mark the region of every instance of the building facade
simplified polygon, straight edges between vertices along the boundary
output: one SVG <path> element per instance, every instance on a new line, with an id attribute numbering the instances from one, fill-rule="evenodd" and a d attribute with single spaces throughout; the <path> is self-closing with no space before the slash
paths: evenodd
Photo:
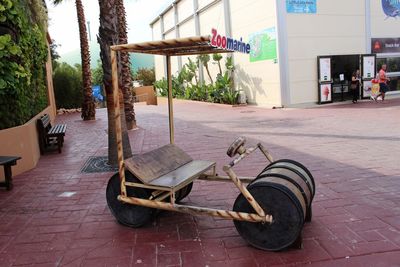
<path id="1" fill-rule="evenodd" d="M 400 38 L 400 0 L 251 0 L 247 1 L 231 0 L 176 0 L 151 22 L 153 40 L 168 39 L 211 34 L 213 28 L 221 34 L 251 43 L 251 54 L 232 53 L 235 66 L 235 88 L 245 92 L 249 103 L 267 107 L 300 106 L 319 102 L 319 68 L 317 58 L 321 56 L 336 56 L 336 62 L 332 62 L 332 83 L 339 77 L 339 73 L 344 73 L 347 81 L 351 75 L 349 70 L 362 65 L 361 55 L 374 53 L 372 41 L 380 41 L 383 46 L 387 40 L 394 40 L 388 45 L 394 49 L 378 51 L 375 61 L 377 69 L 383 63 L 387 63 L 392 81 L 392 91 L 399 91 L 397 80 L 400 76 L 400 48 L 398 47 Z M 165 76 L 165 63 L 163 57 L 155 57 L 156 78 L 159 79 Z M 178 72 L 187 61 L 188 57 L 177 57 L 172 59 L 172 73 Z M 218 65 L 210 65 L 211 73 L 218 73 Z M 209 82 L 207 75 L 200 73 L 205 82 Z M 354 60 L 360 62 L 357 66 Z"/>

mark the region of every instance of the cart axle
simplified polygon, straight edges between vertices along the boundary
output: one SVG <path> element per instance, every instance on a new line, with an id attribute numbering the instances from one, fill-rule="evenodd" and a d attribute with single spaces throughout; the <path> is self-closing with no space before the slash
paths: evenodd
<path id="1" fill-rule="evenodd" d="M 266 215 L 263 217 L 256 214 L 223 210 L 191 206 L 175 204 L 151 200 L 137 198 L 135 197 L 126 197 L 119 194 L 118 199 L 119 200 L 126 203 L 158 209 L 173 211 L 195 215 L 206 215 L 228 219 L 242 221 L 253 222 L 272 223 L 273 219 L 272 215 Z"/>

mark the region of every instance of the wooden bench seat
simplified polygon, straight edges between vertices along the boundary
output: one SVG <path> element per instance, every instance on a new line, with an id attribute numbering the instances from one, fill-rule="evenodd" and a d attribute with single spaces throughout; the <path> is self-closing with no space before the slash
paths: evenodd
<path id="1" fill-rule="evenodd" d="M 202 174 L 215 166 L 215 162 L 208 161 L 194 160 L 187 154 L 177 146 L 170 144 L 143 154 L 135 156 L 125 160 L 125 167 L 140 180 L 145 184 L 160 187 L 171 189 L 178 187 L 183 184 L 187 184 L 197 178 Z"/>
<path id="2" fill-rule="evenodd" d="M 21 157 L 9 156 L 0 156 L 0 167 L 1 165 L 5 168 L 4 169 L 5 182 L 0 182 L 0 186 L 2 187 L 6 187 L 7 190 L 11 190 L 13 186 L 12 181 L 12 171 L 11 166 L 13 166 L 17 164 L 17 160 L 21 159 Z"/>
<path id="3" fill-rule="evenodd" d="M 52 126 L 50 122 L 50 118 L 47 113 L 37 120 L 37 124 L 39 143 L 41 155 L 45 153 L 44 152 L 49 150 L 55 146 L 61 154 L 61 149 L 63 145 L 67 126 L 66 124 L 59 124 Z"/>

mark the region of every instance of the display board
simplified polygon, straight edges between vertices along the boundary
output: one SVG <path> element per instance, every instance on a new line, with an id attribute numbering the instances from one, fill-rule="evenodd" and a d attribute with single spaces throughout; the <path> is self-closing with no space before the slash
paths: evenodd
<path id="1" fill-rule="evenodd" d="M 375 79 L 376 73 L 376 55 L 374 54 L 368 54 L 364 55 L 361 55 L 361 71 L 362 83 L 361 98 L 365 99 L 370 97 L 373 89 L 374 89 L 373 79 Z"/>
<path id="2" fill-rule="evenodd" d="M 318 61 L 319 61 L 319 81 L 322 82 L 331 82 L 331 58 L 329 57 L 320 57 Z"/>
<path id="3" fill-rule="evenodd" d="M 327 56 L 319 56 L 321 57 L 317 57 L 318 69 L 318 93 L 319 99 L 318 103 L 321 104 L 331 103 L 332 101 L 332 74 L 331 61 L 331 57 Z"/>
<path id="4" fill-rule="evenodd" d="M 324 84 L 320 84 L 319 89 L 319 104 L 331 103 L 332 101 L 332 84 L 330 83 L 322 83 Z"/>
<path id="5" fill-rule="evenodd" d="M 365 79 L 371 79 L 375 77 L 375 56 L 373 55 L 369 56 L 362 56 L 362 78 Z"/>
<path id="6" fill-rule="evenodd" d="M 317 13 L 317 5 L 316 0 L 286 0 L 286 9 L 287 13 L 299 13 L 306 14 L 308 13 L 313 14 Z"/>

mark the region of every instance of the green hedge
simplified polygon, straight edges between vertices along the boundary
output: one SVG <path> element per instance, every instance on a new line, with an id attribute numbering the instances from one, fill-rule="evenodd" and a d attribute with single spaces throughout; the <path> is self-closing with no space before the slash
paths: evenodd
<path id="1" fill-rule="evenodd" d="M 32 5 L 28 5 L 33 1 L 6 0 L 0 0 L 0 26 L 4 29 L 8 29 L 8 33 L 0 36 L 0 129 L 9 128 L 23 124 L 42 110 L 47 106 L 46 72 L 45 65 L 47 58 L 47 48 L 43 21 L 36 22 L 35 19 L 39 17 L 37 13 L 42 12 L 44 10 L 36 10 L 36 14 L 33 14 Z"/>
<path id="2" fill-rule="evenodd" d="M 80 65 L 73 67 L 64 62 L 57 66 L 54 71 L 53 76 L 53 82 L 55 94 L 56 104 L 57 102 L 57 108 L 80 108 L 82 104 L 83 99 L 82 92 L 82 73 Z"/>

